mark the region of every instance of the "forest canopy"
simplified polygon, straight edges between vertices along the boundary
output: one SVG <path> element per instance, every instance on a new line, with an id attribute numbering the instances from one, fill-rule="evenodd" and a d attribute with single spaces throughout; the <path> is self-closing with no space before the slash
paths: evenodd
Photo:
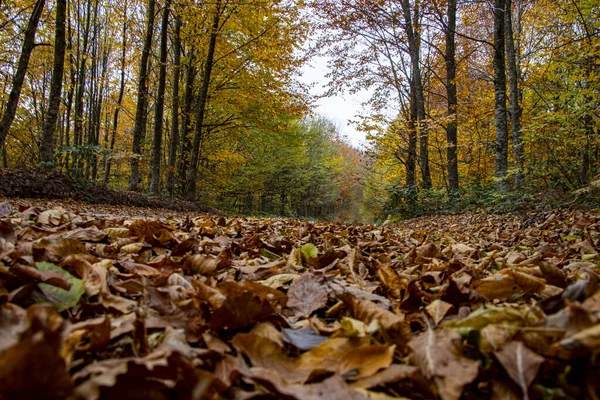
<path id="1" fill-rule="evenodd" d="M 114 188 L 199 201 L 235 213 L 360 220 L 383 220 L 388 214 L 408 216 L 436 210 L 549 191 L 568 193 L 588 187 L 598 179 L 600 140 L 600 7 L 596 0 L 416 0 L 259 0 L 248 3 L 231 0 L 122 0 L 6 0 L 0 3 L 0 138 L 2 166 L 9 169 L 36 168 L 59 172 Z M 301 68 L 316 55 L 328 60 L 328 94 L 369 93 L 356 126 L 369 135 L 364 147 L 354 148 L 333 122 L 310 112 L 315 100 L 300 79 Z"/>

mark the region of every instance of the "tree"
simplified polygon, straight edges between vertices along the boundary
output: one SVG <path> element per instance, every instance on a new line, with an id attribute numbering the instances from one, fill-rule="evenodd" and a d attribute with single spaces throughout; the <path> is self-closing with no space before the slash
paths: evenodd
<path id="1" fill-rule="evenodd" d="M 202 84 L 198 98 L 196 121 L 193 143 L 192 144 L 190 160 L 186 176 L 185 191 L 185 195 L 188 200 L 194 200 L 196 196 L 196 184 L 200 147 L 202 139 L 203 128 L 211 76 L 214 63 L 214 57 L 218 34 L 220 29 L 221 7 L 221 0 L 217 0 L 215 4 L 215 8 L 206 58 L 204 65 L 202 80 Z"/>
<path id="2" fill-rule="evenodd" d="M 173 69 L 172 106 L 172 115 L 171 119 L 172 125 L 171 129 L 172 134 L 168 157 L 168 165 L 166 185 L 167 191 L 171 196 L 174 194 L 175 186 L 175 171 L 177 156 L 177 150 L 179 146 L 180 139 L 179 134 L 179 90 L 181 55 L 181 41 L 180 32 L 182 23 L 180 16 L 175 16 L 175 29 L 173 41 L 174 54 Z"/>
<path id="3" fill-rule="evenodd" d="M 150 192 L 155 195 L 159 194 L 161 156 L 162 145 L 164 105 L 164 97 L 166 85 L 167 51 L 168 29 L 169 13 L 171 4 L 171 0 L 166 0 L 163 12 L 161 28 L 159 82 L 157 92 L 157 98 L 155 106 L 155 117 L 152 155 L 151 166 L 151 173 Z"/>
<path id="4" fill-rule="evenodd" d="M 29 19 L 26 28 L 22 47 L 17 67 L 12 80 L 12 85 L 7 103 L 5 107 L 4 112 L 0 121 L 0 147 L 4 147 L 6 136 L 11 126 L 16 114 L 20 96 L 31 54 L 35 46 L 35 37 L 38 24 L 45 4 L 45 0 L 37 0 Z"/>
<path id="5" fill-rule="evenodd" d="M 103 182 L 104 186 L 109 182 L 112 162 L 112 158 L 115 145 L 120 112 L 121 112 L 125 88 L 126 59 L 127 47 L 127 19 L 124 15 L 122 29 L 121 61 L 120 82 L 119 87 L 119 91 L 116 106 L 113 113 L 113 119 L 110 138 L 110 144 L 108 150 L 111 154 L 107 157 Z M 126 16 L 127 10 L 127 1 L 124 4 L 124 13 Z"/>
<path id="6" fill-rule="evenodd" d="M 404 28 L 408 43 L 411 66 L 411 100 L 414 105 L 414 109 L 411 113 L 415 121 L 415 126 L 417 130 L 419 139 L 419 163 L 421 170 L 423 187 L 427 189 L 432 187 L 431 175 L 429 163 L 429 139 L 426 124 L 425 99 L 421 71 L 420 43 L 419 30 L 414 28 L 419 25 L 419 4 L 418 0 L 413 7 L 409 0 L 402 0 L 400 1 L 404 18 Z"/>
<path id="7" fill-rule="evenodd" d="M 130 176 L 128 189 L 134 191 L 139 189 L 139 158 L 141 154 L 141 145 L 145 122 L 145 116 L 147 97 L 147 79 L 148 61 L 152 44 L 155 14 L 155 0 L 148 0 L 146 30 L 139 70 L 135 122 L 133 133 L 132 152 L 133 154 L 130 161 Z"/>
<path id="8" fill-rule="evenodd" d="M 520 189 L 523 184 L 523 178 L 524 156 L 521 123 L 522 108 L 521 103 L 521 99 L 522 95 L 519 87 L 520 75 L 519 64 L 517 60 L 517 51 L 513 26 L 513 12 L 512 8 L 513 0 L 505 0 L 505 31 L 506 53 L 508 75 L 509 87 L 509 113 L 511 125 L 514 157 L 516 163 L 517 171 L 515 175 L 515 188 Z M 520 35 L 520 18 L 521 0 L 515 0 L 517 11 L 517 35 Z"/>
<path id="9" fill-rule="evenodd" d="M 499 191 L 504 191 L 508 190 L 509 186 L 507 179 L 508 169 L 508 130 L 506 118 L 506 79 L 505 56 L 505 5 L 506 0 L 494 0 L 493 14 L 494 18 L 494 42 L 493 55 L 494 77 L 494 104 L 496 135 L 496 143 L 495 152 L 496 156 L 495 167 L 495 176 L 497 180 L 497 187 Z"/>
<path id="10" fill-rule="evenodd" d="M 447 162 L 449 189 L 451 194 L 457 193 L 459 189 L 459 179 L 457 149 L 457 115 L 458 101 L 456 83 L 456 66 L 455 43 L 456 24 L 457 0 L 448 0 L 447 9 L 447 25 L 444 26 L 444 31 L 446 48 L 445 55 L 447 103 L 447 110 L 448 120 L 446 128 L 447 148 Z"/>
<path id="11" fill-rule="evenodd" d="M 45 123 L 43 127 L 40 150 L 40 160 L 46 169 L 54 169 L 54 136 L 60 108 L 63 79 L 66 42 L 66 16 L 67 0 L 56 0 L 56 21 L 54 51 L 54 65 L 47 111 Z"/>

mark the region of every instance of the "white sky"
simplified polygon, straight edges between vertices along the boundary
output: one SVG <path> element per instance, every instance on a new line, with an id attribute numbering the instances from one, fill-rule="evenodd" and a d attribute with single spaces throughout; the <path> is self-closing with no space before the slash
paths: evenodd
<path id="1" fill-rule="evenodd" d="M 358 95 L 340 95 L 323 98 L 318 99 L 315 104 L 315 112 L 332 120 L 337 124 L 342 135 L 347 136 L 353 145 L 358 148 L 362 145 L 366 144 L 365 133 L 357 131 L 353 125 L 348 122 L 352 119 L 356 120 L 355 115 L 360 113 L 362 108 L 361 102 L 365 100 L 365 95 L 358 94 Z M 316 96 L 323 94 L 325 90 L 328 80 L 325 76 L 328 71 L 326 57 L 314 57 L 310 62 L 303 66 L 299 80 L 303 83 L 312 86 L 310 93 Z"/>

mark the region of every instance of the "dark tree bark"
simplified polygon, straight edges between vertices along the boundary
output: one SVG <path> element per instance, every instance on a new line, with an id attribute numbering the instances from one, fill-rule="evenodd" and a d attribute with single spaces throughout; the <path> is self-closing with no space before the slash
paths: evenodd
<path id="1" fill-rule="evenodd" d="M 52 170 L 55 168 L 54 161 L 54 135 L 59 114 L 63 80 L 66 42 L 66 12 L 67 0 L 56 0 L 56 26 L 55 31 L 54 54 L 53 71 L 47 112 L 45 121 L 42 132 L 40 151 L 40 160 L 46 170 Z"/>
<path id="2" fill-rule="evenodd" d="M 517 59 L 517 50 L 515 44 L 512 13 L 512 0 L 506 0 L 505 11 L 505 32 L 506 52 L 508 73 L 509 89 L 509 113 L 511 124 L 514 156 L 517 168 L 517 172 L 515 175 L 515 185 L 516 189 L 521 189 L 523 182 L 524 155 L 521 122 L 522 109 L 521 102 L 521 92 L 519 86 L 520 74 L 519 65 Z"/>
<path id="3" fill-rule="evenodd" d="M 146 33 L 140 63 L 140 67 L 137 96 L 137 100 L 134 129 L 133 130 L 133 141 L 132 148 L 133 156 L 130 163 L 131 169 L 129 184 L 129 190 L 138 190 L 139 174 L 139 160 L 138 158 L 141 153 L 141 145 L 145 122 L 145 114 L 147 98 L 147 74 L 148 60 L 152 43 L 155 13 L 154 14 L 155 4 L 155 0 L 148 0 L 147 19 Z"/>
<path id="4" fill-rule="evenodd" d="M 0 121 L 0 147 L 4 146 L 5 139 L 15 117 L 21 92 L 28 66 L 31 54 L 35 46 L 35 36 L 40 18 L 45 4 L 45 0 L 37 0 L 35 4 L 31 15 L 28 21 L 21 52 L 15 73 L 13 77 L 11 89 L 2 118 Z"/>
<path id="5" fill-rule="evenodd" d="M 164 96 L 166 88 L 166 74 L 168 30 L 168 24 L 171 0 L 166 0 L 162 18 L 161 27 L 160 53 L 159 82 L 157 92 L 157 97 L 155 107 L 155 117 L 153 141 L 153 146 L 151 162 L 151 172 L 150 193 L 154 195 L 159 195 L 161 152 L 163 131 L 164 101 Z"/>
<path id="6" fill-rule="evenodd" d="M 172 99 L 172 135 L 169 149 L 168 168 L 166 185 L 168 193 L 173 197 L 175 185 L 175 172 L 177 149 L 179 146 L 179 91 L 180 69 L 181 43 L 180 37 L 181 21 L 180 17 L 178 15 L 175 20 L 175 28 L 173 44 L 174 48 L 173 78 Z"/>
<path id="7" fill-rule="evenodd" d="M 110 57 L 110 47 L 105 46 L 105 50 L 103 51 L 102 64 L 99 83 L 98 84 L 98 97 L 95 108 L 93 129 L 91 132 L 93 136 L 91 144 L 97 149 L 99 144 L 100 132 L 102 124 L 102 110 L 106 88 L 108 68 L 108 61 Z M 94 149 L 91 153 L 91 179 L 95 181 L 97 179 L 98 169 L 98 151 Z"/>
<path id="8" fill-rule="evenodd" d="M 494 0 L 494 7 L 493 11 L 494 17 L 494 53 L 493 57 L 494 75 L 495 103 L 495 121 L 496 133 L 495 164 L 495 176 L 497 180 L 497 189 L 500 191 L 506 191 L 510 188 L 507 180 L 508 166 L 508 131 L 506 115 L 507 112 L 505 54 L 505 6 L 506 0 Z"/>
<path id="9" fill-rule="evenodd" d="M 71 17 L 69 12 L 70 8 L 67 8 L 68 18 L 67 17 L 69 31 L 67 49 L 70 55 L 70 62 L 71 66 L 70 71 L 70 83 L 67 98 L 64 122 L 65 122 L 65 146 L 67 147 L 67 151 L 65 152 L 63 165 L 65 172 L 70 173 L 69 163 L 70 159 L 70 149 L 71 141 L 70 137 L 71 123 L 71 113 L 73 105 L 76 83 L 76 64 L 72 50 L 73 46 L 72 41 Z"/>
<path id="10" fill-rule="evenodd" d="M 210 82 L 219 27 L 221 12 L 221 0 L 217 0 L 215 14 L 214 14 L 212 27 L 202 79 L 203 79 L 201 89 L 198 100 L 198 108 L 194 136 L 189 165 L 186 177 L 185 190 L 185 197 L 189 200 L 195 200 L 196 184 L 199 154 L 200 150 L 200 144 L 202 140 L 203 126 Z"/>
<path id="11" fill-rule="evenodd" d="M 448 122 L 446 127 L 447 145 L 447 163 L 449 190 L 451 196 L 456 194 L 459 189 L 459 180 L 457 150 L 457 110 L 458 104 L 456 80 L 455 31 L 456 33 L 456 26 L 457 0 L 448 0 L 447 9 L 447 24 L 444 28 L 446 47 L 445 57 L 446 71 L 446 79 L 447 101 L 448 108 L 447 112 L 448 118 Z"/>
<path id="12" fill-rule="evenodd" d="M 426 117 L 425 108 L 425 99 L 420 66 L 420 38 L 418 32 L 415 31 L 414 24 L 418 18 L 418 9 L 414 10 L 414 18 L 413 15 L 413 7 L 408 0 L 401 0 L 401 5 L 403 13 L 405 26 L 404 27 L 407 37 L 411 67 L 411 83 L 414 87 L 414 96 L 412 96 L 411 101 L 415 101 L 416 113 L 416 128 L 419 139 L 419 164 L 421 169 L 422 179 L 422 186 L 427 189 L 432 188 L 432 182 L 429 163 L 429 157 L 428 134 L 425 122 Z"/>
<path id="13" fill-rule="evenodd" d="M 74 125 L 73 144 L 75 148 L 73 155 L 73 165 L 75 168 L 75 175 L 80 176 L 82 172 L 83 157 L 78 153 L 83 143 L 83 126 L 84 98 L 87 64 L 87 57 L 91 18 L 91 11 L 92 1 L 87 2 L 86 21 L 86 25 L 83 34 L 83 44 L 81 50 L 78 47 L 79 63 L 79 68 L 77 74 L 77 87 L 75 97 L 75 106 Z"/>
<path id="14" fill-rule="evenodd" d="M 118 127 L 119 115 L 121 110 L 125 87 L 125 77 L 126 57 L 127 39 L 126 41 L 127 25 L 127 19 L 125 18 L 123 22 L 122 44 L 121 63 L 121 69 L 119 93 L 116 107 L 114 111 L 110 142 L 110 147 L 109 149 L 110 153 L 106 163 L 106 167 L 103 181 L 104 185 L 108 184 L 110 178 L 111 162 L 112 153 L 114 149 L 117 127 Z M 125 6 L 125 15 L 128 8 Z"/>
<path id="15" fill-rule="evenodd" d="M 193 91 L 195 78 L 197 73 L 196 69 L 193 64 L 195 57 L 195 52 L 193 48 L 189 52 L 186 68 L 185 93 L 184 97 L 183 114 L 180 154 L 177 167 L 180 189 L 180 193 L 184 192 L 185 179 L 189 163 L 189 156 L 191 145 L 190 133 L 191 131 L 191 120 L 193 109 L 194 99 L 194 95 Z"/>

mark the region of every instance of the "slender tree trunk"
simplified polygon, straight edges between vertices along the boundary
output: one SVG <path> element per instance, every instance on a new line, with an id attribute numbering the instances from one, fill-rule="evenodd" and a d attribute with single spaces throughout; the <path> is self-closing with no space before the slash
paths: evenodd
<path id="1" fill-rule="evenodd" d="M 522 107 L 520 103 L 521 93 L 519 86 L 520 75 L 519 66 L 517 60 L 517 53 L 513 31 L 512 7 L 511 6 L 512 0 L 505 0 L 505 36 L 509 86 L 509 112 L 511 124 L 514 156 L 517 167 L 517 172 L 515 176 L 515 185 L 516 189 L 521 189 L 523 182 L 523 177 L 524 155 L 521 124 Z M 520 0 L 515 1 L 520 2 Z"/>
<path id="2" fill-rule="evenodd" d="M 168 24 L 171 0 L 166 0 L 162 18 L 161 29 L 160 54 L 159 81 L 157 92 L 157 96 L 155 108 L 155 118 L 152 155 L 151 162 L 151 174 L 150 191 L 152 195 L 159 195 L 160 177 L 160 171 L 163 129 L 164 103 L 164 96 L 166 88 L 166 74 L 168 30 Z"/>
<path id="3" fill-rule="evenodd" d="M 28 21 L 21 52 L 14 77 L 12 81 L 12 86 L 0 124 L 0 147 L 4 146 L 5 139 L 15 117 L 21 92 L 28 66 L 30 57 L 35 45 L 35 36 L 40 18 L 45 4 L 45 0 L 37 0 L 31 15 Z"/>
<path id="4" fill-rule="evenodd" d="M 131 172 L 128 190 L 138 190 L 139 172 L 139 157 L 141 154 L 141 144 L 144 127 L 146 105 L 147 99 L 147 74 L 148 60 L 152 43 L 152 36 L 153 36 L 155 0 L 148 0 L 147 19 L 146 33 L 143 48 L 140 64 L 135 123 L 133 131 L 133 138 L 132 151 L 133 155 L 130 163 L 131 167 Z"/>
<path id="5" fill-rule="evenodd" d="M 69 31 L 67 48 L 69 52 L 70 68 L 70 82 L 65 113 L 65 145 L 67 149 L 64 156 L 64 161 L 63 165 L 64 169 L 67 173 L 70 171 L 69 167 L 70 155 L 71 151 L 70 147 L 71 143 L 70 137 L 71 119 L 71 113 L 73 105 L 74 94 L 76 85 L 76 79 L 75 81 L 76 73 L 75 68 L 76 62 L 75 62 L 72 50 L 72 37 L 70 11 L 70 7 L 67 8 L 68 18 L 68 27 Z"/>
<path id="6" fill-rule="evenodd" d="M 495 104 L 496 147 L 495 152 L 496 156 L 495 163 L 495 176 L 497 180 L 497 187 L 499 191 L 506 191 L 510 188 L 507 180 L 508 166 L 508 130 L 506 116 L 507 109 L 506 104 L 506 81 L 505 58 L 505 4 L 506 0 L 495 0 L 493 13 L 494 15 L 494 54 L 493 58 L 494 72 Z"/>
<path id="7" fill-rule="evenodd" d="M 179 143 L 179 91 L 180 69 L 181 43 L 180 36 L 181 20 L 179 16 L 177 16 L 175 21 L 174 44 L 174 54 L 172 100 L 172 133 L 169 151 L 168 165 L 167 180 L 166 184 L 168 193 L 173 197 L 175 185 L 175 170 L 177 150 Z"/>
<path id="8" fill-rule="evenodd" d="M 447 145 L 447 163 L 449 190 L 451 196 L 457 194 L 459 187 L 459 180 L 457 150 L 457 110 L 458 104 L 456 80 L 455 31 L 456 33 L 456 26 L 457 0 L 448 0 L 447 9 L 447 25 L 445 28 L 446 51 L 445 55 L 447 100 L 448 108 L 447 112 L 448 118 L 448 122 L 446 127 Z"/>
<path id="9" fill-rule="evenodd" d="M 104 102 L 104 96 L 106 91 L 106 87 L 108 68 L 108 61 L 110 57 L 111 48 L 105 45 L 105 50 L 103 51 L 102 64 L 99 85 L 99 94 L 96 108 L 94 129 L 93 134 L 93 138 L 91 178 L 94 182 L 97 178 L 98 170 L 98 153 L 100 133 L 102 124 L 102 110 Z"/>
<path id="10" fill-rule="evenodd" d="M 202 85 L 198 100 L 198 109 L 195 129 L 189 166 L 186 177 L 185 196 L 188 200 L 194 200 L 195 198 L 198 163 L 200 148 L 200 144 L 202 140 L 203 126 L 206 105 L 208 98 L 208 94 L 212 70 L 221 13 L 221 0 L 217 0 L 215 14 L 213 18 L 212 30 L 210 37 L 206 60 L 204 68 Z"/>
<path id="11" fill-rule="evenodd" d="M 123 24 L 121 64 L 121 70 L 119 94 L 116 107 L 114 111 L 112 129 L 110 141 L 110 153 L 107 160 L 103 183 L 107 186 L 110 176 L 111 164 L 115 142 L 117 128 L 118 126 L 119 115 L 122 105 L 125 87 L 126 52 L 127 46 L 127 19 L 124 18 Z M 127 12 L 127 5 L 125 5 L 125 16 Z"/>
<path id="12" fill-rule="evenodd" d="M 64 69 L 66 38 L 66 12 L 67 0 L 56 0 L 56 21 L 54 51 L 54 62 L 48 106 L 46 117 L 42 132 L 40 155 L 40 160 L 43 166 L 47 170 L 52 170 L 55 168 L 54 161 L 54 134 L 60 108 Z"/>
<path id="13" fill-rule="evenodd" d="M 92 1 L 87 2 L 86 21 L 86 26 L 83 35 L 83 46 L 80 55 L 80 64 L 77 76 L 77 87 L 75 99 L 74 135 L 73 140 L 75 149 L 73 163 L 76 176 L 81 176 L 83 163 L 83 157 L 79 152 L 83 142 L 83 118 L 84 106 L 83 101 L 85 86 L 87 63 L 87 58 L 88 46 L 91 18 L 91 9 Z"/>
<path id="14" fill-rule="evenodd" d="M 191 133 L 191 119 L 193 110 L 194 98 L 193 88 L 196 75 L 196 69 L 193 65 L 195 57 L 195 50 L 192 48 L 189 53 L 188 59 L 188 63 L 186 67 L 185 93 L 184 98 L 181 145 L 180 154 L 177 167 L 180 190 L 180 194 L 184 192 L 185 179 L 189 163 L 189 154 L 191 146 L 190 131 Z"/>
<path id="15" fill-rule="evenodd" d="M 419 33 L 415 30 L 413 25 L 416 24 L 419 17 L 417 8 L 413 19 L 412 11 L 412 7 L 409 0 L 402 0 L 401 4 L 403 12 L 405 24 L 404 28 L 407 36 L 411 66 L 411 79 L 414 86 L 415 93 L 414 100 L 416 103 L 416 129 L 418 133 L 419 141 L 419 162 L 423 181 L 422 186 L 427 189 L 432 187 L 432 183 L 429 162 L 428 132 L 425 123 L 426 116 L 425 109 L 425 99 L 420 66 L 420 40 Z"/>

